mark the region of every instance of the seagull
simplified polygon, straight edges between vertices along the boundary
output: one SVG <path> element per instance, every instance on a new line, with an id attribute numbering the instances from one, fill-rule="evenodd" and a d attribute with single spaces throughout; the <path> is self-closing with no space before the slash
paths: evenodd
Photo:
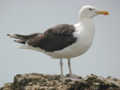
<path id="1" fill-rule="evenodd" d="M 59 59 L 60 59 L 60 65 L 61 77 L 64 77 L 63 70 L 63 59 L 67 59 L 69 71 L 69 76 L 72 77 L 73 73 L 72 75 L 71 62 L 71 58 L 77 57 L 80 56 L 86 52 L 90 48 L 93 41 L 95 30 L 93 20 L 94 17 L 98 15 L 109 15 L 109 13 L 108 11 L 100 10 L 94 7 L 94 6 L 89 5 L 86 5 L 82 6 L 79 12 L 79 22 L 74 24 L 60 24 L 47 29 L 44 33 L 35 33 L 27 35 L 15 34 L 8 34 L 8 36 L 15 39 L 15 42 L 22 44 L 22 46 L 20 46 L 20 48 L 33 50 L 41 52 L 52 57 L 52 58 Z"/>

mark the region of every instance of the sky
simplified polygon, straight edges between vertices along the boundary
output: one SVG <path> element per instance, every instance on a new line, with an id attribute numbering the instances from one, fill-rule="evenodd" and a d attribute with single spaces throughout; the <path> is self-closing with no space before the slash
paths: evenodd
<path id="1" fill-rule="evenodd" d="M 120 77 L 120 43 L 120 17 L 119 19 L 120 13 L 119 9 L 120 7 L 120 0 L 0 0 L 0 86 L 7 82 L 12 82 L 13 78 L 16 74 L 33 73 L 56 74 L 60 74 L 59 60 L 50 58 L 50 57 L 40 52 L 37 52 L 29 50 L 18 49 L 19 44 L 13 42 L 13 40 L 7 37 L 6 34 L 10 33 L 29 34 L 39 32 L 43 32 L 50 27 L 51 27 L 58 24 L 74 24 L 78 22 L 79 20 L 79 15 L 78 17 L 79 10 L 82 5 L 90 4 L 101 10 L 106 10 L 110 12 L 110 16 L 97 16 L 94 20 L 96 30 L 94 40 L 91 48 L 83 55 L 72 59 L 72 69 L 73 73 L 81 76 L 85 76 L 90 74 L 94 74 L 102 76 L 107 77 L 107 76 Z M 68 73 L 67 62 L 68 61 L 64 60 L 64 74 Z"/>

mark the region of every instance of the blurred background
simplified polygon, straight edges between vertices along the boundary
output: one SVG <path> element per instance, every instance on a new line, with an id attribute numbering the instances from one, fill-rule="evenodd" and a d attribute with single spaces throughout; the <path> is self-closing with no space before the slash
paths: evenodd
<path id="1" fill-rule="evenodd" d="M 96 28 L 96 32 L 93 44 L 89 51 L 83 55 L 72 59 L 72 65 L 73 73 L 81 76 L 85 76 L 92 73 L 98 75 L 108 77 L 106 76 L 120 77 L 120 26 L 120 0 L 0 0 L 0 86 L 4 84 L 3 83 L 12 81 L 14 76 L 17 74 L 30 73 L 35 72 L 33 73 L 55 74 L 59 74 L 59 61 L 51 58 L 48 56 L 42 53 L 28 50 L 22 50 L 15 47 L 20 45 L 15 43 L 14 43 L 12 39 L 10 39 L 5 35 L 8 33 L 13 33 L 28 34 L 36 32 L 43 32 L 48 28 L 53 26 L 57 24 L 62 24 L 66 23 L 71 24 L 78 23 L 79 19 L 78 13 L 81 6 L 84 5 L 89 4 L 94 6 L 102 10 L 106 10 L 110 12 L 110 16 L 99 16 L 94 19 L 95 24 Z M 67 67 L 66 60 L 64 60 L 64 70 L 65 74 L 69 72 Z"/>

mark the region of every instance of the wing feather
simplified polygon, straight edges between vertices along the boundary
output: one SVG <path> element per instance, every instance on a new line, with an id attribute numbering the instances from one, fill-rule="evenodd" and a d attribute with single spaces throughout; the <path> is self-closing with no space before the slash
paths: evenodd
<path id="1" fill-rule="evenodd" d="M 46 51 L 51 52 L 58 50 L 60 50 L 72 44 L 76 41 L 76 39 L 73 35 L 73 33 L 75 30 L 74 26 L 72 25 L 65 24 L 62 24 L 58 25 L 54 27 L 47 30 L 44 34 L 35 36 L 35 37 L 30 39 L 29 41 L 28 39 L 28 44 L 34 47 L 38 47 Z"/>

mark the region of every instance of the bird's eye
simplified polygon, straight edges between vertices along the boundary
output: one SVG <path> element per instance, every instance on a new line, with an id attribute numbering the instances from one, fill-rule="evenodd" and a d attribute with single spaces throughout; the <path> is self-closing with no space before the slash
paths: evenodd
<path id="1" fill-rule="evenodd" d="M 90 8 L 88 9 L 91 11 L 94 9 Z"/>

